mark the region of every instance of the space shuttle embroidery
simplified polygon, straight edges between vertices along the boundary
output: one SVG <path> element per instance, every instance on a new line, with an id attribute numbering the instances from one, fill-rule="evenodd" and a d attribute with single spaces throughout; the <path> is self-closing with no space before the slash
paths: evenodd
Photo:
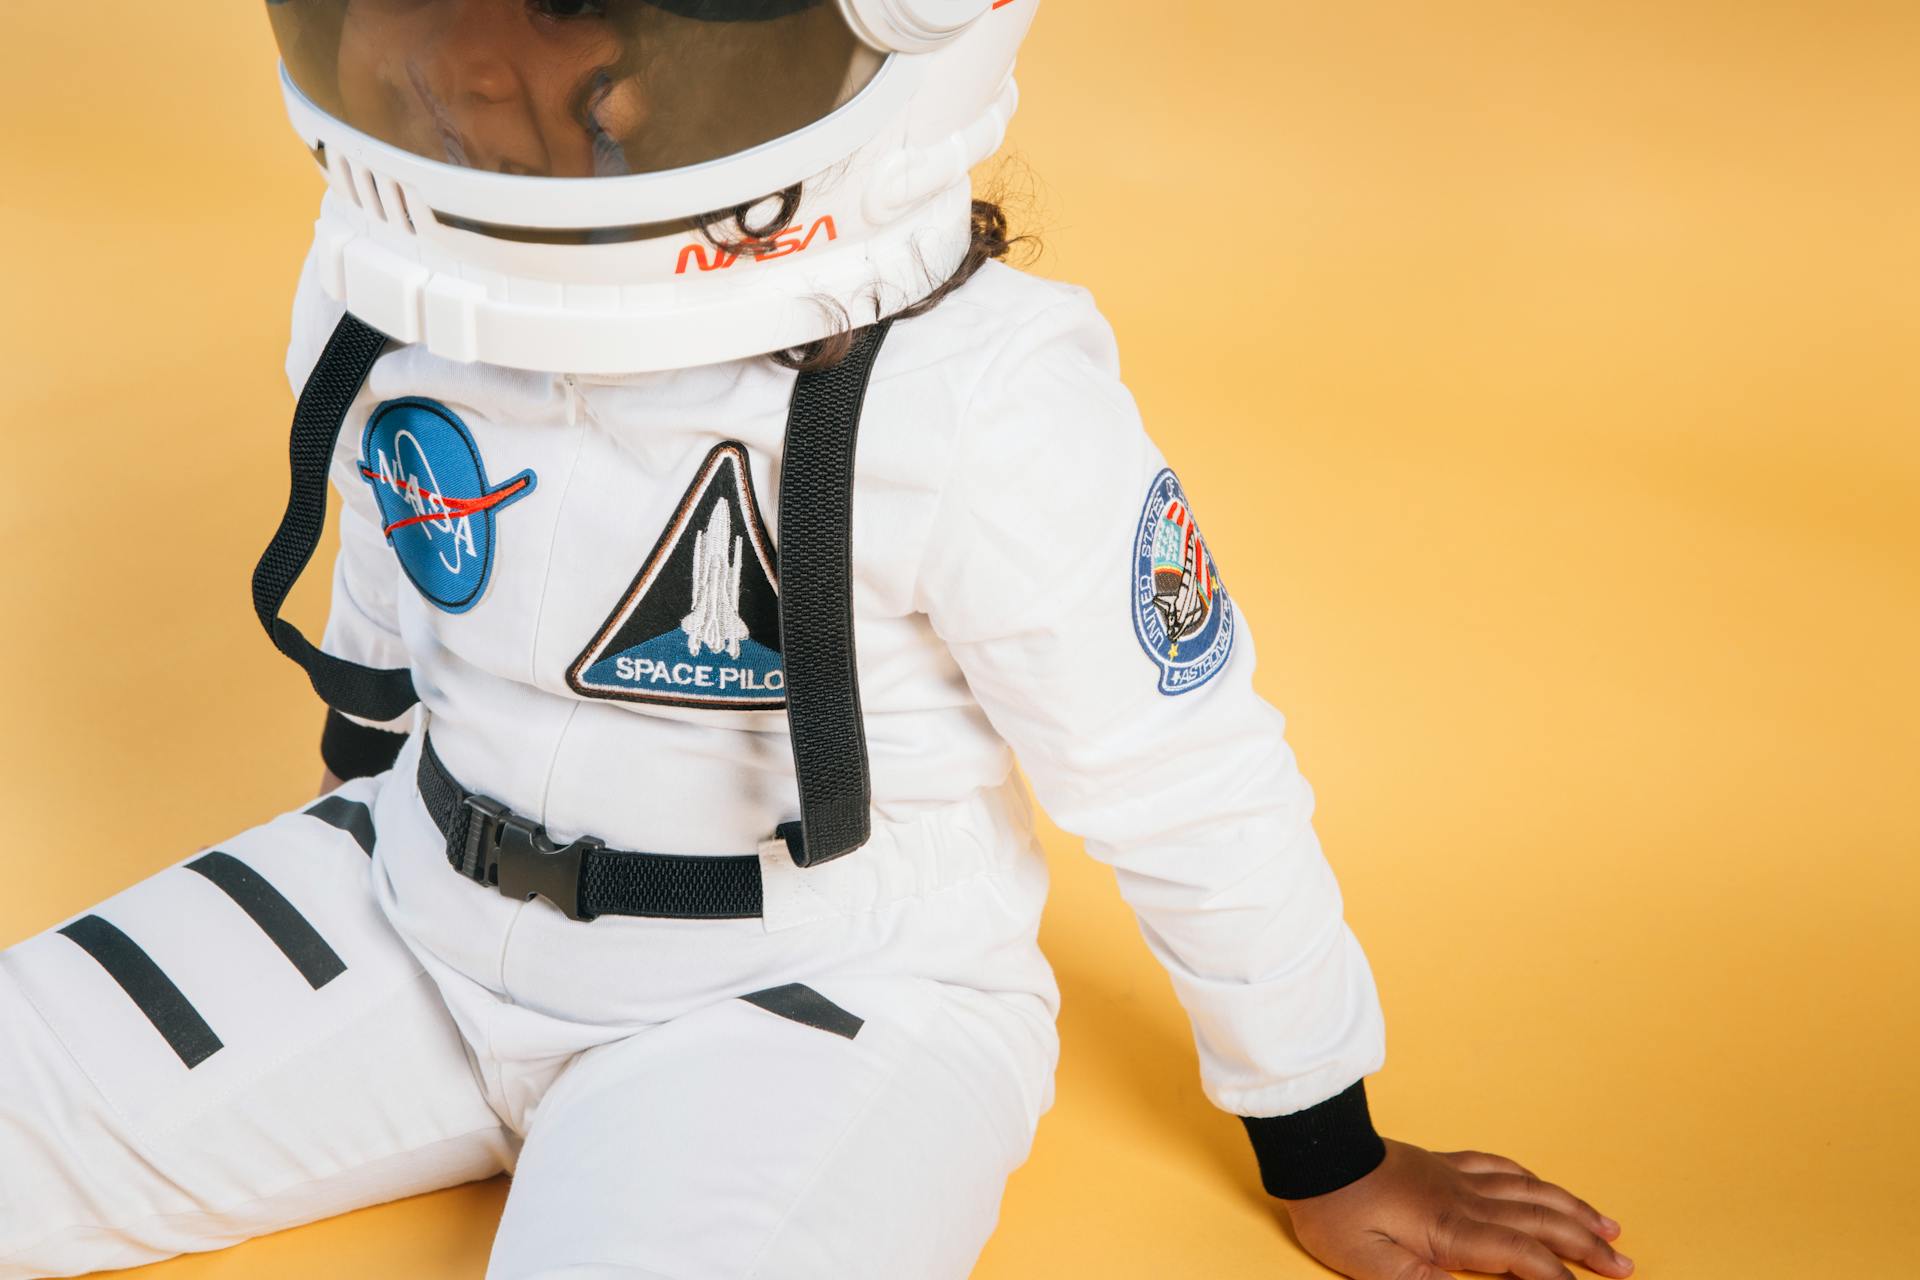
<path id="1" fill-rule="evenodd" d="M 646 560 L 602 626 L 569 667 L 566 683 L 576 694 L 593 699 L 730 709 L 779 709 L 786 705 L 774 550 L 755 501 L 745 446 L 729 440 L 711 450 Z"/>
<path id="2" fill-rule="evenodd" d="M 1154 601 L 1172 645 L 1168 657 L 1179 657 L 1179 642 L 1198 631 L 1205 623 L 1211 610 L 1214 584 L 1211 559 L 1206 552 L 1204 543 L 1184 501 L 1176 499 L 1168 503 L 1156 531 L 1153 557 Z"/>
<path id="3" fill-rule="evenodd" d="M 696 534 L 692 560 L 692 610 L 681 620 L 689 654 L 698 657 L 703 648 L 735 658 L 741 657 L 741 643 L 751 635 L 739 612 L 744 537 L 731 535 L 730 509 L 725 503 L 716 503 L 706 529 Z"/>

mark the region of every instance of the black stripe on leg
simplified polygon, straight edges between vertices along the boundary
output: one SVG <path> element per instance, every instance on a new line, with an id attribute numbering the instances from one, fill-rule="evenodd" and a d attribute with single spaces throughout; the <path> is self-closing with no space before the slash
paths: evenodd
<path id="1" fill-rule="evenodd" d="M 803 984 L 791 984 L 742 995 L 740 999 L 781 1017 L 849 1039 L 855 1038 L 864 1024 L 864 1020 L 833 1003 L 813 989 Z"/>
<path id="2" fill-rule="evenodd" d="M 212 851 L 186 864 L 222 890 L 245 911 L 297 969 L 313 989 L 319 989 L 345 971 L 347 966 L 306 918 L 274 886 L 243 861 L 223 852 Z"/>
<path id="3" fill-rule="evenodd" d="M 111 923 L 97 916 L 87 915 L 58 930 L 82 948 L 108 972 L 190 1070 L 224 1046 L 187 998 L 141 947 Z"/>
<path id="4" fill-rule="evenodd" d="M 337 795 L 329 795 L 303 811 L 308 816 L 312 816 L 351 835 L 366 855 L 371 856 L 374 847 L 375 831 L 369 807 L 363 803 L 346 799 Z"/>

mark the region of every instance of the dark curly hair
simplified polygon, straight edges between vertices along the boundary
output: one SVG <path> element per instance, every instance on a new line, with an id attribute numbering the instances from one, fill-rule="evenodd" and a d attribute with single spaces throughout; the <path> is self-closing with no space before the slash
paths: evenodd
<path id="1" fill-rule="evenodd" d="M 734 255 L 756 255 L 774 250 L 773 236 L 790 223 L 800 208 L 802 186 L 796 184 L 772 195 L 697 219 L 698 230 L 715 248 Z M 1030 244 L 1030 237 L 1009 235 L 1009 219 L 999 201 L 975 198 L 971 205 L 971 235 L 967 249 L 957 268 L 923 299 L 882 319 L 905 320 L 926 313 L 967 282 L 987 261 L 1006 259 L 1015 247 Z M 835 331 L 816 341 L 767 355 L 779 365 L 802 372 L 822 370 L 836 366 L 850 350 L 856 330 L 844 307 L 834 300 L 819 299 L 819 305 L 838 313 Z M 755 218 L 753 211 L 774 202 L 769 216 Z"/>

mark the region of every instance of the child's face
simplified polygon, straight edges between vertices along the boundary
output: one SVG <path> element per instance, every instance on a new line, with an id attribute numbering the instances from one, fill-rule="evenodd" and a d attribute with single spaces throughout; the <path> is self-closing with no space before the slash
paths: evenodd
<path id="1" fill-rule="evenodd" d="M 339 47 L 338 84 L 349 117 L 370 134 L 419 154 L 480 170 L 554 177 L 589 177 L 605 173 L 609 140 L 627 137 L 643 124 L 646 110 L 637 79 L 613 78 L 624 49 L 606 17 L 606 0 L 347 0 Z"/>

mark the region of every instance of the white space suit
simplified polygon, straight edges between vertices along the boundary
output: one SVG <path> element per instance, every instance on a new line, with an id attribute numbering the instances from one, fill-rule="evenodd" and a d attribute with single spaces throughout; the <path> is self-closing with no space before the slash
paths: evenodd
<path id="1" fill-rule="evenodd" d="M 619 847 L 689 853 L 764 852 L 765 917 L 748 921 L 569 920 L 541 898 L 520 904 L 453 874 L 412 782 L 420 729 L 393 771 L 344 787 L 328 821 L 295 813 L 218 846 L 272 884 L 345 966 L 317 990 L 228 892 L 182 864 L 89 911 L 149 954 L 223 1046 L 189 1071 L 102 963 L 56 930 L 1 955 L 0 1276 L 69 1274 L 200 1248 L 519 1164 L 493 1275 L 964 1275 L 1050 1096 L 1056 992 L 1035 941 L 1046 877 L 1012 765 L 1017 751 L 1043 805 L 1109 863 L 1194 1023 L 1208 1097 L 1242 1116 L 1296 1112 L 1332 1098 L 1381 1063 L 1383 1032 L 1370 977 L 1309 824 L 1311 801 L 1271 709 L 1252 689 L 1253 634 L 1237 614 L 1217 669 L 1192 688 L 1163 692 L 1168 668 L 1138 636 L 1137 540 L 1164 465 L 1119 381 L 1111 335 L 1086 294 L 992 265 L 930 314 L 896 327 L 873 378 L 856 475 L 854 603 L 877 815 L 873 843 L 838 862 L 801 870 L 768 835 L 795 805 L 784 719 L 745 678 L 699 689 L 699 673 L 743 669 L 724 644 L 693 663 L 586 664 L 717 449 L 745 459 L 746 495 L 777 542 L 779 442 L 792 375 L 763 360 L 594 380 L 455 364 L 409 347 L 381 359 L 348 424 L 335 473 L 347 503 L 326 649 L 373 666 L 412 666 L 435 748 L 461 780 L 568 836 L 587 831 Z M 378 481 L 363 476 L 365 425 L 376 406 L 411 397 L 441 406 L 466 427 L 490 482 L 531 472 L 531 492 L 496 508 L 489 535 L 443 526 L 422 544 L 442 567 L 487 554 L 485 589 L 456 612 L 422 593 L 381 528 Z M 735 998 L 800 983 L 862 1023 L 852 1036 L 797 1023 Z M 288 365 L 298 383 L 339 310 L 306 283 Z M 746 528 L 726 557 L 759 556 Z M 573 687 L 598 667 L 605 691 Z"/>
<path id="2" fill-rule="evenodd" d="M 490 1276 L 950 1278 L 969 1270 L 1051 1095 L 1057 991 L 1035 940 L 1046 882 L 1014 756 L 1051 814 L 1109 864 L 1193 1022 L 1207 1096 L 1244 1118 L 1275 1194 L 1316 1194 L 1365 1173 L 1372 1133 L 1357 1082 L 1382 1062 L 1382 1026 L 1371 978 L 1310 825 L 1311 801 L 1273 709 L 1252 690 L 1255 649 L 1182 492 L 1120 383 L 1112 334 L 1086 294 L 990 263 L 928 313 L 893 325 L 867 391 L 853 487 L 852 601 L 872 790 L 872 838 L 844 858 L 801 868 L 774 831 L 797 815 L 778 608 L 782 441 L 795 375 L 751 351 L 808 338 L 806 297 L 840 277 L 910 279 L 889 227 L 964 223 L 966 167 L 996 143 L 1012 98 L 1005 71 L 1030 15 L 970 0 L 841 0 L 869 45 L 877 28 L 901 51 L 965 30 L 991 124 L 916 143 L 912 116 L 847 171 L 880 174 L 856 209 L 830 181 L 801 205 L 796 228 L 827 218 L 846 240 L 718 262 L 696 241 L 580 236 L 580 251 L 610 269 L 657 254 L 668 285 L 534 287 L 510 273 L 547 250 L 451 227 L 472 191 L 524 202 L 540 181 L 459 172 L 430 218 L 425 163 L 338 125 L 287 84 L 333 185 L 296 305 L 288 371 L 298 388 L 347 302 L 404 343 L 380 358 L 346 418 L 331 476 L 345 500 L 326 651 L 370 668 L 409 669 L 420 701 L 394 766 L 184 861 L 0 956 L 0 1279 L 124 1267 L 509 1169 L 516 1173 Z M 415 773 L 428 741 L 452 777 L 566 840 L 588 834 L 616 849 L 757 858 L 756 912 L 733 919 L 570 918 L 544 898 L 517 899 L 454 872 Z M 751 40 L 751 22 L 816 21 L 820 0 L 768 0 L 734 23 L 695 16 L 706 0 L 647 0 L 646 20 Z M 913 74 L 938 89 L 959 62 L 865 55 L 872 83 L 822 124 L 852 119 Z M 576 370 L 617 366 L 628 339 L 659 336 L 621 372 L 547 373 L 488 354 L 581 342 Z M 667 368 L 683 314 L 701 344 L 738 340 L 734 357 Z M 427 122 L 455 153 L 448 93 Z M 625 164 L 602 133 L 590 149 L 596 168 Z M 768 175 L 763 148 L 742 152 L 748 183 Z M 486 270 L 444 256 L 485 240 Z"/>

